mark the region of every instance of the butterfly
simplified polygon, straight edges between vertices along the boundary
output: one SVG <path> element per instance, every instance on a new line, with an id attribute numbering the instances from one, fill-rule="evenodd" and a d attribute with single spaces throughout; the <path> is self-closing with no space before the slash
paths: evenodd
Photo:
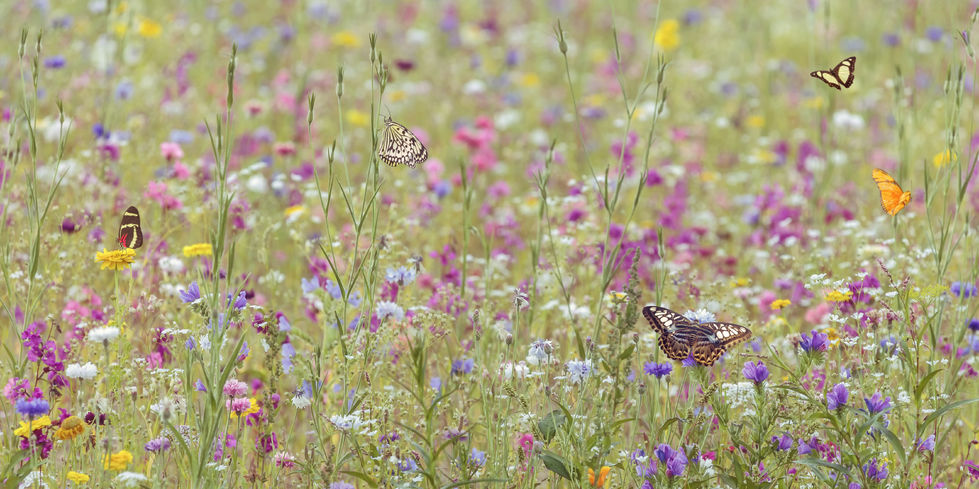
<path id="1" fill-rule="evenodd" d="M 143 243 L 143 237 L 140 225 L 140 218 L 138 209 L 134 206 L 130 206 L 124 213 L 120 225 L 118 237 L 118 241 L 123 247 L 134 249 L 141 247 Z"/>
<path id="2" fill-rule="evenodd" d="M 852 85 L 854 79 L 855 67 L 855 56 L 851 56 L 843 60 L 832 69 L 828 71 L 822 70 L 814 71 L 809 74 L 813 77 L 819 79 L 831 87 L 841 91 L 841 86 L 848 88 Z"/>
<path id="3" fill-rule="evenodd" d="M 718 322 L 697 323 L 671 310 L 655 306 L 645 306 L 642 311 L 643 315 L 658 334 L 658 343 L 661 349 L 670 359 L 681 361 L 690 356 L 700 365 L 711 366 L 728 349 L 750 338 L 752 332 L 747 328 L 738 324 Z"/>
<path id="4" fill-rule="evenodd" d="M 378 151 L 378 156 L 386 163 L 392 166 L 405 165 L 412 167 L 427 160 L 428 153 L 425 147 L 417 137 L 403 125 L 393 121 L 390 117 L 386 117 L 384 130 Z"/>
<path id="5" fill-rule="evenodd" d="M 911 201 L 911 193 L 902 189 L 890 175 L 882 170 L 875 168 L 872 173 L 874 181 L 877 183 L 881 197 L 881 205 L 884 211 L 893 217 Z"/>

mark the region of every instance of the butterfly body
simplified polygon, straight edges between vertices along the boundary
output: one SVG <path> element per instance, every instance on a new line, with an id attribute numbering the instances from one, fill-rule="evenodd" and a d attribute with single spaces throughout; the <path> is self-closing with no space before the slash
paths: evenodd
<path id="1" fill-rule="evenodd" d="M 138 209 L 134 206 L 130 206 L 124 213 L 120 225 L 118 237 L 118 242 L 125 248 L 135 249 L 141 247 L 143 243 L 143 236 L 141 231 L 140 220 Z"/>
<path id="2" fill-rule="evenodd" d="M 855 69 L 855 56 L 851 56 L 843 60 L 831 70 L 818 70 L 810 73 L 811 76 L 822 81 L 831 87 L 841 91 L 841 87 L 849 88 L 853 84 Z"/>
<path id="3" fill-rule="evenodd" d="M 642 311 L 644 316 L 658 335 L 658 344 L 662 351 L 672 360 L 683 360 L 690 356 L 701 365 L 712 366 L 721 355 L 728 349 L 750 338 L 751 332 L 746 327 L 732 323 L 716 322 L 697 323 L 671 310 L 655 306 L 645 306 Z"/>
<path id="4" fill-rule="evenodd" d="M 385 125 L 378 151 L 379 158 L 390 166 L 406 165 L 412 168 L 428 159 L 428 151 L 420 140 L 404 126 L 394 121 L 390 118 L 385 118 Z"/>
<path id="5" fill-rule="evenodd" d="M 874 168 L 872 175 L 874 180 L 877 184 L 880 192 L 882 209 L 889 215 L 894 216 L 910 202 L 911 198 L 911 193 L 902 189 L 890 175 L 882 170 Z"/>

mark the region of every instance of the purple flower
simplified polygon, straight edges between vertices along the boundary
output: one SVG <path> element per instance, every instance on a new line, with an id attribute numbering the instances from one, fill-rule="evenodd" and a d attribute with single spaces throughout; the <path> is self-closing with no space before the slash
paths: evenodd
<path id="1" fill-rule="evenodd" d="M 900 45 L 900 38 L 897 34 L 893 33 L 887 33 L 883 35 L 882 40 L 884 44 L 890 47 L 894 47 Z"/>
<path id="2" fill-rule="evenodd" d="M 44 67 L 52 69 L 59 69 L 65 66 L 66 62 L 65 57 L 61 55 L 56 55 L 46 58 L 44 61 Z"/>
<path id="3" fill-rule="evenodd" d="M 917 451 L 933 451 L 935 447 L 935 435 L 933 434 L 927 437 L 923 440 L 919 440 L 917 444 Z"/>
<path id="4" fill-rule="evenodd" d="M 630 455 L 630 459 L 635 466 L 636 475 L 640 478 L 645 478 L 647 479 L 656 477 L 657 467 L 656 458 L 648 457 L 643 449 L 640 448 L 633 451 Z"/>
<path id="5" fill-rule="evenodd" d="M 463 358 L 461 359 L 457 359 L 452 362 L 451 374 L 454 375 L 468 374 L 472 372 L 474 365 L 474 360 L 467 358 Z"/>
<path id="6" fill-rule="evenodd" d="M 486 461 L 486 453 L 475 448 L 472 448 L 469 457 L 469 462 L 471 466 L 477 467 L 481 467 L 485 465 Z"/>
<path id="7" fill-rule="evenodd" d="M 17 412 L 23 416 L 30 418 L 38 417 L 47 414 L 50 410 L 49 402 L 42 398 L 36 399 L 26 399 L 22 398 L 17 400 L 16 407 Z"/>
<path id="8" fill-rule="evenodd" d="M 301 287 L 303 294 L 308 294 L 320 288 L 319 280 L 317 276 L 313 276 L 311 279 L 301 278 Z"/>
<path id="9" fill-rule="evenodd" d="M 648 375 L 653 375 L 659 378 L 668 375 L 672 372 L 673 367 L 671 363 L 657 363 L 649 362 L 644 365 L 644 372 Z"/>
<path id="10" fill-rule="evenodd" d="M 681 361 L 681 365 L 684 367 L 693 367 L 697 365 L 697 361 L 693 359 L 692 354 L 687 356 L 688 357 Z"/>
<path id="11" fill-rule="evenodd" d="M 848 391 L 846 387 L 843 383 L 837 383 L 826 395 L 828 409 L 833 410 L 846 405 L 848 397 Z"/>
<path id="12" fill-rule="evenodd" d="M 941 40 L 943 36 L 943 32 L 941 28 L 936 26 L 931 26 L 926 29 L 926 37 L 933 42 L 937 42 Z"/>
<path id="13" fill-rule="evenodd" d="M 165 437 L 159 437 L 161 438 L 152 439 L 147 442 L 144 446 L 144 450 L 151 452 L 156 453 L 168 450 L 171 446 L 171 443 L 169 439 Z"/>
<path id="14" fill-rule="evenodd" d="M 184 303 L 192 303 L 201 298 L 200 290 L 198 285 L 196 281 L 193 281 L 185 292 L 183 289 L 179 290 L 179 294 L 181 299 Z"/>
<path id="15" fill-rule="evenodd" d="M 330 484 L 329 489 L 355 489 L 357 488 L 353 485 L 349 483 L 340 481 L 341 482 L 334 482 Z"/>
<path id="16" fill-rule="evenodd" d="M 666 464 L 668 477 L 676 477 L 682 475 L 688 462 L 685 454 L 681 451 L 673 450 L 668 444 L 661 444 L 655 449 L 654 453 L 660 461 Z"/>
<path id="17" fill-rule="evenodd" d="M 951 284 L 950 291 L 957 297 L 969 298 L 979 295 L 979 290 L 974 283 L 960 282 L 956 281 Z"/>
<path id="18" fill-rule="evenodd" d="M 818 351 L 816 352 L 826 351 L 828 347 L 828 335 L 819 332 L 815 330 L 812 330 L 811 337 L 804 332 L 801 336 L 800 345 L 805 352 L 809 352 Z"/>
<path id="19" fill-rule="evenodd" d="M 800 438 L 798 441 L 797 451 L 799 455 L 805 455 L 811 453 L 813 449 L 816 444 L 813 440 L 807 441 Z"/>
<path id="20" fill-rule="evenodd" d="M 771 440 L 773 443 L 777 444 L 777 451 L 785 451 L 790 449 L 793 444 L 793 440 L 789 434 L 785 433 L 781 438 L 773 436 Z"/>
<path id="21" fill-rule="evenodd" d="M 207 388 L 206 387 L 200 379 L 199 379 L 195 381 L 194 386 L 195 390 L 201 392 L 207 392 Z"/>
<path id="22" fill-rule="evenodd" d="M 971 318 L 973 319 L 968 320 L 966 324 L 968 328 L 974 332 L 979 332 L 979 318 Z"/>
<path id="23" fill-rule="evenodd" d="M 887 477 L 888 473 L 885 462 L 878 467 L 876 457 L 869 462 L 863 466 L 864 473 L 869 478 L 878 481 L 883 481 Z"/>
<path id="24" fill-rule="evenodd" d="M 766 380 L 769 376 L 769 372 L 764 363 L 760 361 L 756 364 L 752 361 L 748 361 L 744 365 L 742 372 L 746 379 L 754 381 L 756 384 L 760 384 Z"/>
<path id="25" fill-rule="evenodd" d="M 881 395 L 878 391 L 870 398 L 864 398 L 867 409 L 871 415 L 887 411 L 892 407 L 890 403 L 891 398 L 881 399 Z"/>

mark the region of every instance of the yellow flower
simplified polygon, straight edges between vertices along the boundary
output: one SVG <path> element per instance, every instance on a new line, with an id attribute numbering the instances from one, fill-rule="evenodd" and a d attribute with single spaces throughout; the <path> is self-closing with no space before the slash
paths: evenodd
<path id="1" fill-rule="evenodd" d="M 786 306 L 791 305 L 791 300 L 787 299 L 779 299 L 772 302 L 770 306 L 772 310 L 779 310 Z"/>
<path id="2" fill-rule="evenodd" d="M 654 37 L 654 44 L 664 51 L 670 51 L 674 49 L 678 46 L 680 41 L 678 32 L 679 28 L 679 22 L 674 19 L 668 19 L 663 22 L 657 30 Z"/>
<path id="3" fill-rule="evenodd" d="M 250 403 L 250 407 L 241 413 L 241 417 L 245 417 L 251 414 L 258 413 L 259 409 L 256 398 L 253 397 L 249 399 Z M 230 418 L 234 419 L 240 415 L 234 411 L 230 411 Z"/>
<path id="4" fill-rule="evenodd" d="M 152 38 L 159 37 L 162 32 L 162 26 L 158 23 L 149 19 L 142 19 L 139 21 L 137 33 L 141 36 L 147 38 Z"/>
<path id="5" fill-rule="evenodd" d="M 55 433 L 55 438 L 62 440 L 70 440 L 84 433 L 85 429 L 83 421 L 76 416 L 70 416 L 63 421 L 62 422 L 60 428 Z"/>
<path id="6" fill-rule="evenodd" d="M 185 257 L 203 256 L 211 256 L 213 252 L 212 249 L 212 245 L 208 243 L 199 243 L 183 247 L 183 253 Z"/>
<path id="7" fill-rule="evenodd" d="M 129 452 L 125 450 L 122 450 L 114 454 L 106 456 L 104 460 L 104 468 L 115 471 L 121 471 L 126 469 L 129 463 L 131 463 L 133 459 L 133 455 Z"/>
<path id="8" fill-rule="evenodd" d="M 953 161 L 957 161 L 957 154 L 949 152 L 951 150 L 945 150 L 944 152 L 940 152 L 934 155 L 933 160 L 933 165 L 937 168 L 941 168 L 948 164 L 949 162 Z"/>
<path id="9" fill-rule="evenodd" d="M 818 97 L 813 97 L 803 100 L 803 106 L 807 108 L 814 109 L 819 109 L 823 107 L 825 102 L 823 98 L 816 96 Z"/>
<path id="10" fill-rule="evenodd" d="M 28 438 L 33 431 L 50 426 L 52 424 L 49 416 L 45 415 L 45 416 L 33 420 L 29 422 L 20 421 L 20 426 L 13 433 L 17 436 Z"/>
<path id="11" fill-rule="evenodd" d="M 825 296 L 825 300 L 832 302 L 844 302 L 848 300 L 852 297 L 852 292 L 848 291 L 842 292 L 834 290 L 829 293 Z"/>
<path id="12" fill-rule="evenodd" d="M 94 261 L 102 262 L 101 270 L 108 268 L 111 270 L 123 270 L 128 268 L 134 262 L 135 250 L 130 248 L 126 248 L 109 251 L 103 250 L 103 252 L 98 252 Z"/>
<path id="13" fill-rule="evenodd" d="M 749 158 L 752 163 L 761 164 L 772 164 L 777 161 L 778 157 L 775 153 L 769 150 L 761 148 L 757 148 L 753 152 L 749 157 Z"/>
<path id="14" fill-rule="evenodd" d="M 359 38 L 351 32 L 347 31 L 342 31 L 333 35 L 331 39 L 333 43 L 339 46 L 355 48 L 360 46 L 361 42 Z"/>
<path id="15" fill-rule="evenodd" d="M 594 472 L 592 468 L 588 469 L 589 480 L 589 484 L 593 487 L 603 488 L 607 480 L 608 475 L 610 471 L 610 467 L 604 466 L 599 470 L 599 474 L 597 480 Z"/>
<path id="16" fill-rule="evenodd" d="M 361 111 L 355 109 L 351 109 L 347 111 L 347 116 L 346 118 L 349 123 L 355 126 L 364 127 L 368 126 L 369 120 L 368 115 Z"/>
<path id="17" fill-rule="evenodd" d="M 525 87 L 535 87 L 540 84 L 540 80 L 539 76 L 535 73 L 525 73 L 520 77 L 519 84 Z"/>
<path id="18" fill-rule="evenodd" d="M 284 212 L 286 217 L 292 217 L 293 215 L 300 214 L 305 211 L 305 207 L 302 205 L 296 205 L 287 208 Z"/>
<path id="19" fill-rule="evenodd" d="M 717 181 L 720 177 L 718 173 L 709 170 L 701 171 L 700 177 L 703 182 L 710 182 Z"/>
<path id="20" fill-rule="evenodd" d="M 90 477 L 86 474 L 72 471 L 70 471 L 66 474 L 67 479 L 77 484 L 81 484 L 89 481 Z"/>
<path id="21" fill-rule="evenodd" d="M 742 277 L 737 277 L 731 281 L 730 286 L 733 288 L 740 287 L 744 287 L 748 286 L 750 282 L 748 278 Z"/>
<path id="22" fill-rule="evenodd" d="M 403 90 L 392 90 L 389 94 L 388 100 L 392 102 L 397 102 L 402 100 L 406 98 L 406 92 Z"/>
<path id="23" fill-rule="evenodd" d="M 765 126 L 766 120 L 764 116 L 758 115 L 751 115 L 746 120 L 746 126 L 753 128 L 761 128 Z"/>
<path id="24" fill-rule="evenodd" d="M 113 30 L 117 37 L 121 38 L 124 37 L 128 29 L 127 23 L 119 22 L 115 22 L 113 25 Z"/>

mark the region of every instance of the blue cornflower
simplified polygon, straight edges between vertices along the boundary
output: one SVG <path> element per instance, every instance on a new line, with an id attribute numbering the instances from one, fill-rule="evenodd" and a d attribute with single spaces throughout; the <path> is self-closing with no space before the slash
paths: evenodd
<path id="1" fill-rule="evenodd" d="M 580 361 L 576 360 L 571 360 L 566 363 L 566 368 L 570 381 L 574 384 L 578 384 L 585 380 L 592 372 L 592 362 L 589 360 Z"/>
<path id="2" fill-rule="evenodd" d="M 937 42 L 941 40 L 943 36 L 943 30 L 939 27 L 935 26 L 931 26 L 926 29 L 926 36 L 930 41 Z"/>
<path id="3" fill-rule="evenodd" d="M 832 411 L 840 407 L 845 406 L 848 399 L 848 391 L 846 387 L 843 383 L 838 383 L 826 394 L 827 404 L 827 408 Z"/>
<path id="4" fill-rule="evenodd" d="M 379 301 L 376 307 L 376 315 L 379 321 L 389 317 L 398 322 L 403 321 L 405 317 L 404 311 L 400 306 L 395 303 L 387 301 Z"/>
<path id="5" fill-rule="evenodd" d="M 956 281 L 951 284 L 950 291 L 957 297 L 969 298 L 979 295 L 979 290 L 974 283 Z"/>
<path id="6" fill-rule="evenodd" d="M 326 283 L 324 287 L 333 299 L 339 299 L 343 296 L 339 285 L 328 279 L 327 279 Z"/>
<path id="7" fill-rule="evenodd" d="M 386 271 L 386 280 L 390 282 L 394 282 L 402 286 L 412 283 L 416 277 L 415 269 L 403 266 L 399 266 L 398 268 L 388 268 Z"/>
<path id="8" fill-rule="evenodd" d="M 668 375 L 672 372 L 673 367 L 671 363 L 659 363 L 649 362 L 644 364 L 644 372 L 648 375 L 653 375 L 659 378 Z"/>
<path id="9" fill-rule="evenodd" d="M 700 323 L 712 322 L 716 320 L 716 315 L 704 309 L 699 309 L 695 311 L 689 310 L 683 315 L 688 319 Z"/>
<path id="10" fill-rule="evenodd" d="M 472 448 L 469 457 L 469 463 L 474 466 L 481 467 L 485 465 L 486 461 L 486 453 L 475 448 Z"/>
<path id="11" fill-rule="evenodd" d="M 320 288 L 319 278 L 317 276 L 313 276 L 311 279 L 301 278 L 301 287 L 303 294 L 309 294 Z"/>
<path id="12" fill-rule="evenodd" d="M 29 418 L 35 418 L 47 414 L 50 410 L 49 402 L 42 398 L 36 399 L 26 399 L 22 398 L 17 400 L 16 405 L 16 409 L 18 413 Z"/>
<path id="13" fill-rule="evenodd" d="M 442 385 L 442 381 L 440 377 L 432 377 L 429 383 L 430 387 L 434 390 L 439 394 L 441 394 Z"/>
<path id="14" fill-rule="evenodd" d="M 59 69 L 65 66 L 66 60 L 64 56 L 60 55 L 56 55 L 46 58 L 44 61 L 44 67 L 52 69 Z"/>
<path id="15" fill-rule="evenodd" d="M 116 86 L 115 90 L 115 94 L 116 98 L 122 100 L 126 100 L 130 99 L 133 93 L 133 83 L 128 80 L 123 80 Z"/>
<path id="16" fill-rule="evenodd" d="M 975 332 L 979 332 L 979 318 L 972 318 L 966 322 L 967 327 L 972 331 Z"/>
<path id="17" fill-rule="evenodd" d="M 474 365 L 474 360 L 469 358 L 464 358 L 460 359 L 457 359 L 452 362 L 451 374 L 454 375 L 468 374 L 472 372 Z"/>
<path id="18" fill-rule="evenodd" d="M 418 470 L 418 464 L 410 457 L 400 461 L 396 464 L 399 471 L 404 472 L 414 472 Z"/>
<path id="19" fill-rule="evenodd" d="M 201 295 L 199 287 L 196 281 L 191 283 L 186 291 L 182 290 L 183 289 L 179 290 L 179 295 L 183 303 L 192 303 L 201 298 Z"/>
<path id="20" fill-rule="evenodd" d="M 189 336 L 185 343 L 185 346 L 189 352 L 196 348 L 196 342 L 194 338 Z"/>

